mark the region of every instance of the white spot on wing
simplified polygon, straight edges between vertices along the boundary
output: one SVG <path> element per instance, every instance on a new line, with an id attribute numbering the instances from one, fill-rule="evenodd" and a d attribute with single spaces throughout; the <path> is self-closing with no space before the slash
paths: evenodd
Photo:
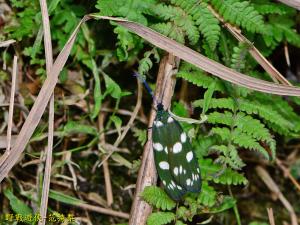
<path id="1" fill-rule="evenodd" d="M 159 167 L 164 170 L 168 170 L 169 168 L 169 163 L 165 161 L 163 161 L 159 163 Z"/>
<path id="2" fill-rule="evenodd" d="M 177 188 L 180 190 L 182 190 L 182 187 L 178 185 L 177 184 Z"/>
<path id="3" fill-rule="evenodd" d="M 160 121 L 156 121 L 155 126 L 158 127 L 163 126 L 163 123 Z"/>
<path id="4" fill-rule="evenodd" d="M 188 178 L 186 181 L 186 183 L 189 187 L 191 184 L 191 179 Z"/>
<path id="5" fill-rule="evenodd" d="M 164 186 L 166 186 L 166 181 L 165 180 L 161 181 L 163 182 Z"/>
<path id="6" fill-rule="evenodd" d="M 167 145 L 164 149 L 165 153 L 168 154 L 168 150 Z"/>
<path id="7" fill-rule="evenodd" d="M 170 123 L 171 123 L 175 120 L 171 117 L 168 117 L 168 118 L 167 122 Z"/>
<path id="8" fill-rule="evenodd" d="M 153 148 L 158 151 L 162 151 L 163 150 L 163 146 L 159 143 L 153 143 Z"/>
<path id="9" fill-rule="evenodd" d="M 197 167 L 197 172 L 200 173 L 199 167 L 198 169 Z"/>
<path id="10" fill-rule="evenodd" d="M 182 132 L 180 138 L 182 143 L 185 143 L 187 138 L 186 133 L 183 132 L 183 134 Z"/>
<path id="11" fill-rule="evenodd" d="M 176 185 L 174 181 L 172 180 L 171 182 L 172 186 L 176 187 Z"/>
<path id="12" fill-rule="evenodd" d="M 191 151 L 187 153 L 186 156 L 187 161 L 190 162 L 193 158 L 193 152 Z"/>
<path id="13" fill-rule="evenodd" d="M 183 173 L 186 174 L 186 170 L 184 168 Z"/>
<path id="14" fill-rule="evenodd" d="M 180 164 L 179 173 L 182 174 L 183 170 L 182 164 L 181 166 Z"/>
<path id="15" fill-rule="evenodd" d="M 173 151 L 175 154 L 181 152 L 182 148 L 182 144 L 180 142 L 176 142 L 178 143 L 175 143 L 173 147 Z"/>
<path id="16" fill-rule="evenodd" d="M 177 177 L 179 170 L 178 172 L 178 167 L 175 167 L 173 170 L 174 173 Z"/>

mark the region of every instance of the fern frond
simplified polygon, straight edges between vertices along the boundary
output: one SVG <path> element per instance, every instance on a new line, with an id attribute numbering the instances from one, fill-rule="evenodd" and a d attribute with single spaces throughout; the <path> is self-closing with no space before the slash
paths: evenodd
<path id="1" fill-rule="evenodd" d="M 238 185 L 242 184 L 245 185 L 249 182 L 248 181 L 243 175 L 229 168 L 225 168 L 220 165 L 213 162 L 212 159 L 199 159 L 199 164 L 201 167 L 201 172 L 203 179 L 208 181 L 212 180 L 216 183 L 218 183 L 228 185 Z"/>
<path id="2" fill-rule="evenodd" d="M 236 130 L 233 133 L 232 140 L 233 138 L 233 143 L 234 143 L 238 145 L 247 149 L 259 151 L 257 152 L 261 153 L 268 161 L 270 157 L 268 153 L 255 139 L 248 135 L 240 132 Z M 274 155 L 273 158 L 275 157 Z"/>
<path id="3" fill-rule="evenodd" d="M 147 219 L 147 225 L 162 225 L 167 224 L 174 220 L 175 220 L 175 214 L 171 212 L 154 212 L 156 213 L 152 213 Z"/>
<path id="4" fill-rule="evenodd" d="M 205 206 L 211 207 L 216 204 L 216 201 L 217 193 L 214 189 L 213 187 L 208 185 L 208 181 L 207 183 L 206 181 L 202 183 L 202 185 L 201 192 L 198 198 L 198 203 L 199 203 Z"/>
<path id="5" fill-rule="evenodd" d="M 207 115 L 208 119 L 207 121 L 212 124 L 221 124 L 225 125 L 230 126 L 232 125 L 234 121 L 233 120 L 233 114 L 231 112 L 227 111 L 223 112 L 225 113 L 215 112 L 213 112 Z"/>
<path id="6" fill-rule="evenodd" d="M 147 131 L 144 129 L 139 129 L 135 127 L 131 128 L 131 129 L 133 132 L 134 138 L 135 136 L 138 140 L 138 142 L 142 145 L 140 146 L 144 146 L 145 142 L 146 144 L 147 138 Z"/>
<path id="7" fill-rule="evenodd" d="M 255 114 L 265 120 L 270 127 L 275 128 L 276 131 L 282 134 L 290 131 L 295 129 L 295 127 L 290 121 L 285 118 L 272 107 L 273 104 L 263 104 L 258 101 L 251 101 L 247 99 L 243 99 L 239 98 L 237 101 L 239 110 L 247 113 L 248 114 Z M 234 110 L 235 102 L 232 98 L 220 98 L 218 99 L 212 98 L 209 107 L 212 108 L 227 109 Z M 193 104 L 194 107 L 203 107 L 203 100 L 196 100 Z M 212 118 L 219 115 L 213 114 L 211 119 L 213 124 L 216 118 Z M 216 123 L 221 120 L 220 118 Z M 208 121 L 210 119 L 208 116 Z M 221 117 L 221 115 L 218 116 Z"/>
<path id="8" fill-rule="evenodd" d="M 222 15 L 225 20 L 242 27 L 243 28 L 244 28 L 248 31 L 253 33 L 256 32 L 260 33 L 264 33 L 264 24 L 263 17 L 252 7 L 248 1 L 245 1 L 241 2 L 237 0 L 225 0 L 227 1 L 221 0 L 212 0 L 211 2 L 215 9 Z"/>
<path id="9" fill-rule="evenodd" d="M 235 124 L 236 126 L 235 131 L 240 133 L 242 132 L 246 133 L 254 138 L 259 141 L 263 141 L 267 143 L 272 151 L 272 155 L 275 155 L 276 146 L 276 142 L 275 141 L 272 137 L 269 131 L 259 120 L 255 119 L 248 115 L 246 115 L 242 113 L 238 113 L 238 116 L 236 117 Z"/>
<path id="10" fill-rule="evenodd" d="M 246 60 L 245 59 L 248 52 L 248 45 L 244 43 L 240 42 L 238 46 L 236 46 L 233 48 L 233 52 L 231 58 L 231 68 L 237 71 L 243 71 L 245 68 L 245 64 Z"/>
<path id="11" fill-rule="evenodd" d="M 196 144 L 194 144 L 195 148 L 195 152 L 198 158 L 203 158 L 201 157 L 206 156 L 208 155 L 209 147 L 213 146 L 214 145 L 218 142 L 218 138 L 215 136 L 204 136 L 204 137 L 199 135 L 197 138 L 197 141 L 193 142 Z"/>
<path id="12" fill-rule="evenodd" d="M 232 145 L 226 145 L 228 146 L 222 145 L 216 145 L 211 147 L 212 150 L 217 151 L 223 154 L 224 155 L 220 155 L 217 159 L 216 162 L 221 164 L 224 165 L 228 165 L 232 168 L 237 170 L 241 169 L 245 165 L 239 156 L 238 153 L 237 149 Z"/>
<path id="13" fill-rule="evenodd" d="M 171 38 L 171 39 L 175 40 L 180 43 L 183 44 L 185 43 L 184 36 L 184 32 L 180 27 L 176 26 L 175 25 L 175 24 L 171 22 L 166 22 L 168 23 L 159 23 L 151 25 L 151 28 L 164 35 Z"/>
<path id="14" fill-rule="evenodd" d="M 217 98 L 219 99 L 213 98 L 210 103 L 209 108 L 215 109 L 219 108 L 220 109 L 228 109 L 232 111 L 234 110 L 234 100 L 231 98 Z M 197 100 L 192 103 L 193 107 L 203 107 L 203 99 L 199 99 L 201 100 Z"/>
<path id="15" fill-rule="evenodd" d="M 138 69 L 138 73 L 144 78 L 145 78 L 144 75 L 152 68 L 153 64 L 152 60 L 150 58 L 152 54 L 156 61 L 158 63 L 160 59 L 159 55 L 156 49 L 157 48 L 153 48 L 153 49 L 144 53 L 144 58 L 140 60 Z"/>
<path id="16" fill-rule="evenodd" d="M 186 225 L 188 224 L 181 222 L 183 221 L 177 220 L 175 224 L 176 225 Z"/>
<path id="17" fill-rule="evenodd" d="M 270 14 L 274 14 L 283 15 L 287 13 L 287 7 L 285 5 L 276 3 L 269 2 L 267 3 L 261 3 L 258 1 L 254 3 L 253 2 L 253 7 L 254 7 L 256 11 L 262 15 Z"/>
<path id="18" fill-rule="evenodd" d="M 146 186 L 141 194 L 141 197 L 147 202 L 152 205 L 163 210 L 169 210 L 173 209 L 176 205 L 176 204 L 161 188 L 154 186 Z"/>
<path id="19" fill-rule="evenodd" d="M 196 23 L 199 27 L 200 32 L 201 32 L 207 41 L 212 51 L 213 50 L 214 50 L 219 40 L 220 34 L 220 27 L 219 22 L 207 7 L 207 3 L 202 2 L 192 11 L 193 17 L 193 18 L 196 22 Z"/>
<path id="20" fill-rule="evenodd" d="M 186 34 L 191 44 L 193 45 L 197 43 L 199 39 L 199 34 L 198 30 L 193 21 L 191 16 L 185 12 L 185 11 L 178 7 L 176 7 L 169 5 L 160 4 L 156 6 L 155 7 L 155 11 L 156 15 L 164 19 L 164 20 L 168 20 L 172 21 L 175 25 L 181 28 Z"/>
<path id="21" fill-rule="evenodd" d="M 222 141 L 226 141 L 230 140 L 231 136 L 231 130 L 230 132 L 229 128 L 225 127 L 221 128 L 222 127 L 214 127 L 211 129 L 211 133 L 214 134 L 219 135 L 221 137 Z"/>
<path id="22" fill-rule="evenodd" d="M 119 11 L 122 6 L 126 4 L 126 0 L 121 0 L 113 2 L 114 1 L 108 0 L 100 0 L 102 1 L 97 1 L 97 3 L 95 7 L 101 11 L 99 12 L 103 15 L 112 16 L 122 16 L 120 12 Z"/>
<path id="23" fill-rule="evenodd" d="M 182 0 L 172 0 L 171 3 L 176 5 L 180 7 L 186 12 L 191 15 L 196 24 L 199 28 L 199 30 L 203 35 L 206 40 L 209 44 L 210 48 L 213 50 L 215 49 L 219 39 L 220 33 L 220 29 L 219 22 L 207 7 L 207 3 L 203 2 L 198 3 L 200 2 L 197 0 L 188 0 L 190 1 Z"/>
<path id="24" fill-rule="evenodd" d="M 176 76 L 184 79 L 192 83 L 197 86 L 201 87 L 208 88 L 209 86 L 212 82 L 216 82 L 216 86 L 214 90 L 223 92 L 224 91 L 224 87 L 222 83 L 214 78 L 210 77 L 210 76 L 205 74 L 205 72 L 198 70 L 200 71 L 190 71 L 192 72 L 184 71 L 179 71 L 176 75 Z"/>
<path id="25" fill-rule="evenodd" d="M 277 23 L 275 24 L 274 25 L 274 30 L 280 30 L 287 41 L 288 42 L 297 47 L 300 47 L 300 36 L 295 29 L 290 28 L 288 27 L 284 24 Z"/>
<path id="26" fill-rule="evenodd" d="M 255 114 L 267 121 L 268 125 L 274 127 L 272 124 L 276 125 L 281 130 L 275 130 L 281 133 L 287 130 L 293 130 L 294 126 L 291 122 L 286 119 L 279 113 L 273 109 L 272 105 L 261 104 L 260 102 L 254 101 L 250 101 L 246 99 L 240 99 L 238 100 L 239 104 L 239 109 L 249 114 Z"/>

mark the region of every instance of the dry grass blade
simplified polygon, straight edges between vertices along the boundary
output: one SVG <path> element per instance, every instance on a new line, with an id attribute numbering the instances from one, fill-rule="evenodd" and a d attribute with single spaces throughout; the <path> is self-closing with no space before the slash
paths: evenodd
<path id="1" fill-rule="evenodd" d="M 289 87 L 282 85 L 276 84 L 258 79 L 251 77 L 235 71 L 221 64 L 209 59 L 195 51 L 168 38 L 152 30 L 139 24 L 131 22 L 119 21 L 117 23 L 127 28 L 145 39 L 156 46 L 167 51 L 184 60 L 220 78 L 240 86 L 246 87 L 250 89 L 272 94 L 294 96 L 300 96 L 300 88 L 294 87 Z"/>
<path id="2" fill-rule="evenodd" d="M 300 10 L 300 0 L 278 0 L 278 1 L 283 3 L 294 8 L 298 10 Z"/>
<path id="3" fill-rule="evenodd" d="M 277 185 L 268 173 L 263 167 L 257 165 L 256 170 L 257 173 L 261 179 L 272 192 L 277 195 L 279 199 L 290 214 L 291 222 L 292 225 L 298 225 L 297 218 L 297 217 L 293 208 L 289 201 L 288 201 L 282 193 Z"/>
<path id="4" fill-rule="evenodd" d="M 48 144 L 46 150 L 46 163 L 43 182 L 43 186 L 42 193 L 40 209 L 41 220 L 39 221 L 39 225 L 44 225 L 46 222 L 46 216 L 47 212 L 48 200 L 50 185 L 51 174 L 52 154 L 53 143 L 54 123 L 54 95 L 52 94 L 49 105 L 48 133 Z M 49 76 L 53 63 L 52 45 L 51 38 L 49 19 L 47 4 L 46 0 L 40 0 L 40 4 L 41 8 L 43 25 L 44 37 L 44 42 L 46 62 L 46 66 L 47 76 Z"/>
<path id="5" fill-rule="evenodd" d="M 12 44 L 16 42 L 15 40 L 11 39 L 12 40 L 8 40 L 6 41 L 0 42 L 0 47 L 7 47 Z"/>
<path id="6" fill-rule="evenodd" d="M 13 63 L 12 81 L 11 92 L 9 108 L 8 122 L 7 129 L 7 140 L 6 151 L 9 152 L 11 147 L 11 135 L 13 120 L 14 101 L 14 100 L 16 84 L 17 68 L 17 56 L 14 56 Z"/>
<path id="7" fill-rule="evenodd" d="M 85 203 L 81 203 L 81 204 L 74 205 L 74 206 L 82 208 L 88 210 L 96 212 L 103 214 L 114 216 L 122 218 L 127 219 L 129 218 L 129 214 L 127 213 L 117 211 L 100 207 L 91 205 Z"/>

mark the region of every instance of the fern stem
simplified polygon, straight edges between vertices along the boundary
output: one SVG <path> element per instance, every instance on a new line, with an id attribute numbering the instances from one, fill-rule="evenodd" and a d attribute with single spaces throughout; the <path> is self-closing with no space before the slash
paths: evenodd
<path id="1" fill-rule="evenodd" d="M 238 225 L 242 225 L 241 222 L 240 216 L 236 202 L 233 207 L 234 212 L 236 219 Z M 228 190 L 231 197 L 234 198 L 232 192 L 230 185 L 229 187 L 228 185 Z"/>

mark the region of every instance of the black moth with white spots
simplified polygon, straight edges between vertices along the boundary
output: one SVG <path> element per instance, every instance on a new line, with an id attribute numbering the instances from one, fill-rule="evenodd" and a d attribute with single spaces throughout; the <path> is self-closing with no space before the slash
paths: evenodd
<path id="1" fill-rule="evenodd" d="M 163 106 L 160 102 L 157 106 L 157 114 L 152 127 L 152 137 L 155 162 L 158 174 L 165 188 L 165 190 L 170 197 L 176 201 L 179 201 L 186 192 L 193 192 L 197 193 L 201 191 L 201 178 L 199 165 L 194 152 L 187 136 L 178 121 L 175 120 L 168 112 L 164 110 Z"/>

